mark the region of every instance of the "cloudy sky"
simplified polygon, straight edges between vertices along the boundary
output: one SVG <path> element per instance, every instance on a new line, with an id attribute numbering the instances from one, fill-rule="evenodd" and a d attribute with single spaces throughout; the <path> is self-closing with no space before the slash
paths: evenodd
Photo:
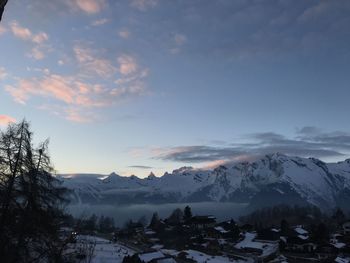
<path id="1" fill-rule="evenodd" d="M 0 27 L 0 128 L 11 122 L 25 118 L 31 122 L 37 141 L 50 137 L 50 150 L 55 167 L 59 173 L 84 172 L 107 173 L 115 171 L 123 175 L 145 176 L 152 171 L 158 175 L 183 165 L 198 167 L 212 167 L 219 164 L 249 159 L 262 154 L 277 152 L 308 157 L 312 156 L 327 161 L 339 161 L 350 157 L 350 61 L 350 0 L 315 0 L 305 1 L 283 0 L 71 0 L 9 0 Z"/>

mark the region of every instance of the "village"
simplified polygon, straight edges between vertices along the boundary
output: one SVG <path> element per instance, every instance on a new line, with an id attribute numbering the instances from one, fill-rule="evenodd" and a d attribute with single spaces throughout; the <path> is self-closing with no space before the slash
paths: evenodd
<path id="1" fill-rule="evenodd" d="M 177 209 L 166 219 L 159 218 L 157 213 L 154 213 L 149 224 L 130 221 L 123 227 L 103 235 L 97 231 L 90 231 L 83 227 L 77 230 L 75 239 L 76 245 L 81 247 L 84 237 L 90 237 L 90 247 L 80 254 L 81 262 L 141 262 L 164 263 L 209 262 L 213 263 L 222 262 L 328 262 L 346 263 L 350 262 L 350 220 L 346 220 L 342 211 L 337 211 L 336 216 L 331 217 L 336 226 L 331 231 L 322 223 L 317 225 L 299 224 L 291 225 L 285 220 L 281 220 L 280 225 L 265 227 L 260 224 L 238 223 L 233 219 L 222 222 L 218 222 L 214 216 L 208 215 L 192 215 L 191 208 L 187 206 L 184 210 Z M 113 248 L 104 258 L 102 253 L 107 253 L 109 245 Z M 90 260 L 86 259 L 88 253 Z M 84 242 L 86 249 L 86 238 Z"/>

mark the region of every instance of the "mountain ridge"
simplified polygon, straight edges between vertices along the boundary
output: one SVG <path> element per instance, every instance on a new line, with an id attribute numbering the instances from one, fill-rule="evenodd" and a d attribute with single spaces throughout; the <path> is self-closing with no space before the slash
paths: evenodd
<path id="1" fill-rule="evenodd" d="M 183 167 L 175 170 L 171 173 L 166 172 L 163 176 L 157 177 L 152 174 L 145 178 L 139 178 L 135 176 L 124 177 L 114 173 L 107 175 L 85 175 L 81 174 L 71 175 L 60 175 L 59 178 L 63 181 L 63 185 L 72 190 L 71 199 L 74 203 L 105 204 L 153 203 L 202 202 L 210 201 L 215 202 L 228 202 L 247 203 L 250 207 L 257 208 L 283 203 L 300 205 L 311 204 L 317 206 L 323 210 L 331 209 L 337 206 L 347 209 L 350 198 L 350 159 L 336 163 L 327 163 L 315 158 L 305 158 L 294 156 L 289 156 L 279 153 L 266 155 L 253 162 L 243 162 L 228 166 L 221 165 L 212 170 L 203 170 L 190 167 Z"/>

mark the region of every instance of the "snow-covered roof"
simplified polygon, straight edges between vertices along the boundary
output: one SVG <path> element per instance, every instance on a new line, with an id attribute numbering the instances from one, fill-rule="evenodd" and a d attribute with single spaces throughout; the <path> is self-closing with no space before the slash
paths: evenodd
<path id="1" fill-rule="evenodd" d="M 299 238 L 303 240 L 307 240 L 309 237 L 306 235 L 298 235 L 298 239 Z"/>
<path id="2" fill-rule="evenodd" d="M 225 230 L 223 227 L 219 226 L 215 227 L 214 229 L 222 233 L 227 233 L 230 231 Z"/>
<path id="3" fill-rule="evenodd" d="M 303 226 L 298 226 L 293 229 L 300 235 L 307 235 L 308 233 L 308 231 L 303 228 L 301 227 Z"/>
<path id="4" fill-rule="evenodd" d="M 165 257 L 166 256 L 162 253 L 158 251 L 154 252 L 146 253 L 142 254 L 139 254 L 139 258 L 143 261 L 147 262 L 145 263 L 149 262 L 154 259 L 161 259 Z"/>
<path id="5" fill-rule="evenodd" d="M 249 232 L 245 233 L 245 238 L 240 242 L 235 245 L 235 248 L 239 249 L 243 249 L 248 248 L 258 249 L 262 251 L 262 256 L 266 256 L 271 254 L 275 252 L 278 248 L 278 244 L 267 243 L 258 241 L 253 241 L 255 238 L 257 234 L 256 233 L 252 233 Z"/>
<path id="6" fill-rule="evenodd" d="M 158 260 L 157 259 L 157 263 L 176 263 L 176 261 L 172 258 L 167 258 Z"/>

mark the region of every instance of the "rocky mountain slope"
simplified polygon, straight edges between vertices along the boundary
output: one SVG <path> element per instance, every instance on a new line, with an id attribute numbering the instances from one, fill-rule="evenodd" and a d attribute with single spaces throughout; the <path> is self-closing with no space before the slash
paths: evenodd
<path id="1" fill-rule="evenodd" d="M 221 166 L 213 170 L 200 170 L 184 167 L 170 173 L 166 173 L 161 177 L 156 177 L 152 174 L 143 180 L 135 176 L 123 177 L 113 173 L 107 176 L 79 174 L 58 176 L 63 180 L 63 185 L 72 190 L 71 198 L 74 202 L 96 204 L 118 204 L 188 202 L 200 202 L 207 201 L 248 203 L 251 207 L 256 208 L 283 203 L 304 205 L 309 203 L 317 206 L 324 210 L 331 209 L 337 206 L 349 209 L 350 195 L 350 159 L 336 163 L 326 163 L 314 158 L 291 157 L 277 153 L 268 155 L 255 162 L 240 163 L 229 167 Z"/>

